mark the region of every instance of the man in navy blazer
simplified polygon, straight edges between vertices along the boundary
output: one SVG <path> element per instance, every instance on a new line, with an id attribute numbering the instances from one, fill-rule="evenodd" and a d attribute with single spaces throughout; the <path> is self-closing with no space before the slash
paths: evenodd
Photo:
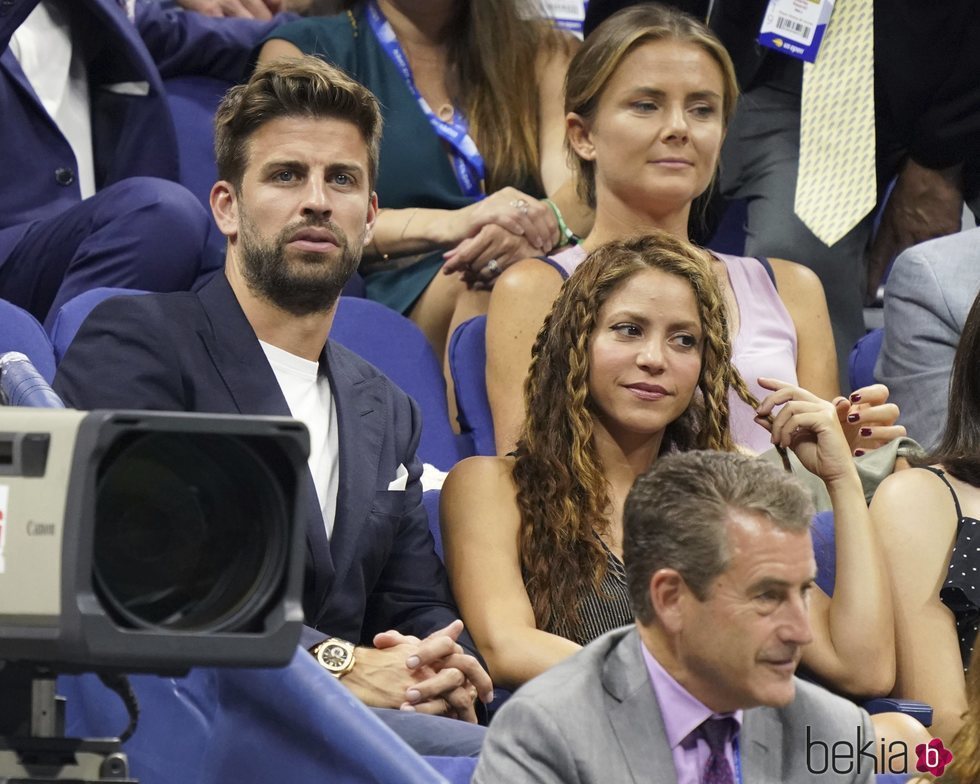
<path id="1" fill-rule="evenodd" d="M 110 285 L 164 291 L 189 289 L 199 273 L 209 221 L 205 209 L 178 183 L 178 147 L 161 76 L 201 73 L 237 81 L 255 40 L 274 24 L 243 20 L 212 20 L 198 15 L 162 11 L 156 3 L 139 0 L 133 24 L 118 0 L 75 0 L 59 3 L 37 0 L 5 0 L 0 5 L 0 149 L 4 150 L 0 191 L 0 296 L 21 305 L 42 319 L 72 297 L 95 286 Z M 78 108 L 66 118 L 63 107 L 69 103 Z M 48 61 L 61 60 L 63 70 L 52 69 Z"/>
<path id="2" fill-rule="evenodd" d="M 391 723 L 422 712 L 475 721 L 474 699 L 492 700 L 491 682 L 479 662 L 460 645 L 462 630 L 441 563 L 435 554 L 421 498 L 421 465 L 415 454 L 421 427 L 417 406 L 378 370 L 327 338 L 340 292 L 357 265 L 378 213 L 374 187 L 381 123 L 377 102 L 369 90 L 313 57 L 259 68 L 247 83 L 228 92 L 215 119 L 220 180 L 211 191 L 211 206 L 219 227 L 228 239 L 225 268 L 199 291 L 112 298 L 91 312 L 61 363 L 54 387 L 68 404 L 79 408 L 125 408 L 297 416 L 311 429 L 311 473 L 305 497 L 308 510 L 308 567 L 304 603 L 307 621 L 303 644 L 317 651 L 321 664 L 371 707 L 403 709 L 381 716 Z M 452 727 L 423 730 L 429 741 L 455 743 Z M 405 738 L 424 753 L 440 753 L 420 744 L 410 729 Z"/>

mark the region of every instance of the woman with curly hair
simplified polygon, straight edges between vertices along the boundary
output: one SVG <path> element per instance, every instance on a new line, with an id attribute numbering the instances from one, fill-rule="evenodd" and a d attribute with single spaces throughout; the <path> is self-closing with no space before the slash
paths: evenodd
<path id="1" fill-rule="evenodd" d="M 666 452 L 693 449 L 735 450 L 730 428 L 729 391 L 754 408 L 778 447 L 791 447 L 805 466 L 825 480 L 837 518 L 837 573 L 834 600 L 814 590 L 812 603 L 814 643 L 806 648 L 803 661 L 818 676 L 853 694 L 883 693 L 891 687 L 893 652 L 889 599 L 860 482 L 833 405 L 792 384 L 763 379 L 771 393 L 760 405 L 731 364 L 732 348 L 723 296 L 708 255 L 662 231 L 644 237 L 612 242 L 595 250 L 565 284 L 536 339 L 524 395 L 528 412 L 515 453 L 507 456 L 470 458 L 453 468 L 442 491 L 442 518 L 446 563 L 462 616 L 486 660 L 494 681 L 507 688 L 521 685 L 604 632 L 632 621 L 621 558 L 623 502 L 635 478 Z"/>
<path id="2" fill-rule="evenodd" d="M 699 218 L 717 173 L 721 147 L 738 95 L 733 64 L 723 45 L 704 25 L 684 13 L 653 3 L 642 3 L 611 16 L 592 32 L 569 64 L 565 83 L 566 145 L 581 199 L 596 210 L 593 228 L 580 244 L 545 257 L 538 253 L 509 267 L 499 278 L 490 298 L 486 328 L 487 384 L 498 455 L 512 450 L 525 412 L 520 392 L 527 372 L 533 340 L 562 283 L 593 249 L 606 242 L 660 229 L 688 241 L 690 225 Z M 757 397 L 766 393 L 756 380 L 761 376 L 790 380 L 828 400 L 838 400 L 852 450 L 866 451 L 905 433 L 894 423 L 898 408 L 884 403 L 888 392 L 881 384 L 857 391 L 850 409 L 840 394 L 833 336 L 822 285 L 812 271 L 791 261 L 712 254 L 713 267 L 725 298 L 733 345 L 733 361 Z M 732 400 L 732 430 L 737 443 L 759 453 L 770 449 L 769 434 L 754 422 L 754 412 L 736 398 Z"/>

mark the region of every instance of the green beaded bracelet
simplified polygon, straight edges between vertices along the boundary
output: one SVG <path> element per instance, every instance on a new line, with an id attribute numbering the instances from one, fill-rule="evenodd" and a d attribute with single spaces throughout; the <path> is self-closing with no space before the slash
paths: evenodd
<path id="1" fill-rule="evenodd" d="M 581 240 L 567 225 L 559 208 L 549 197 L 542 200 L 552 211 L 558 224 L 560 235 L 560 243 L 555 247 L 561 247 L 567 245 L 577 245 Z"/>

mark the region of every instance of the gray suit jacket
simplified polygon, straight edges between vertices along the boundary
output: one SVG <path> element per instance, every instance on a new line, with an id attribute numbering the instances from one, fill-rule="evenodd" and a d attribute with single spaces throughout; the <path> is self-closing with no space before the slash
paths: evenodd
<path id="1" fill-rule="evenodd" d="M 875 371 L 876 380 L 889 386 L 892 400 L 901 408 L 901 420 L 911 437 L 928 447 L 935 445 L 945 425 L 949 381 L 953 358 L 969 310 L 980 289 L 980 228 L 928 241 L 906 250 L 896 260 L 885 289 L 884 317 L 885 327 L 884 340 Z"/>
<path id="2" fill-rule="evenodd" d="M 676 775 L 661 715 L 641 653 L 639 635 L 634 627 L 626 627 L 604 634 L 579 653 L 525 685 L 507 703 L 491 723 L 473 784 L 552 782 L 556 784 L 658 784 L 675 781 Z M 808 739 L 830 745 L 842 739 L 854 744 L 859 731 L 863 740 L 875 738 L 868 715 L 861 708 L 814 685 L 797 679 L 796 700 L 784 709 L 754 708 L 745 711 L 740 737 L 742 780 L 748 784 L 855 782 L 873 782 L 873 760 L 862 758 L 860 770 L 843 775 L 807 771 Z M 819 772 L 827 760 L 818 744 L 812 748 L 811 768 Z"/>

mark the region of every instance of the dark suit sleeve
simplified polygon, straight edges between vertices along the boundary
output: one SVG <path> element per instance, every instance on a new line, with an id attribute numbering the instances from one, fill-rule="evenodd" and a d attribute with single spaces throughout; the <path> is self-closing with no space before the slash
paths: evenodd
<path id="1" fill-rule="evenodd" d="M 394 426 L 398 458 L 408 471 L 402 514 L 397 522 L 396 535 L 389 554 L 378 580 L 368 599 L 365 617 L 364 638 L 369 641 L 376 633 L 391 629 L 422 638 L 452 622 L 459 614 L 451 595 L 445 570 L 434 550 L 434 542 L 428 526 L 428 517 L 422 502 L 421 472 L 422 465 L 416 453 L 421 431 L 421 421 L 417 404 L 392 385 Z M 471 653 L 475 653 L 475 647 L 467 635 L 458 640 Z"/>
<path id="2" fill-rule="evenodd" d="M 153 295 L 111 298 L 95 308 L 82 325 L 59 365 L 53 386 L 68 406 L 82 410 L 103 409 L 127 409 L 180 411 L 187 410 L 177 355 L 179 349 L 169 337 L 168 329 Z"/>
<path id="3" fill-rule="evenodd" d="M 163 78 L 191 75 L 200 75 L 236 82 L 245 74 L 251 52 L 260 39 L 282 24 L 297 18 L 295 14 L 279 14 L 270 21 L 208 17 L 197 13 L 174 10 L 163 11 L 157 1 L 138 0 L 136 22 L 140 34 Z"/>
<path id="4" fill-rule="evenodd" d="M 950 0 L 940 3 L 927 3 L 920 0 L 878 0 L 875 4 L 875 44 L 876 112 L 918 163 L 929 168 L 938 169 L 969 160 L 980 150 L 980 19 L 975 0 Z"/>
<path id="5" fill-rule="evenodd" d="M 0 54 L 9 46 L 12 35 L 38 4 L 41 0 L 23 0 L 10 6 L 3 7 L 4 13 L 0 15 Z"/>

